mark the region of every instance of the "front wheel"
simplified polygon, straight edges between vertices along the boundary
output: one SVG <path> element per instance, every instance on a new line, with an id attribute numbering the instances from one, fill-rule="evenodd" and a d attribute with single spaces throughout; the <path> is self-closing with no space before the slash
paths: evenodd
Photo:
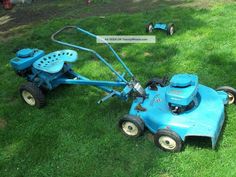
<path id="1" fill-rule="evenodd" d="M 40 88 L 38 88 L 35 84 L 31 82 L 27 82 L 27 83 L 21 85 L 20 89 L 18 90 L 20 90 L 20 94 L 25 103 L 26 103 L 31 106 L 34 106 L 40 108 L 44 106 L 46 101 L 45 102 L 45 97 L 43 93 Z"/>
<path id="2" fill-rule="evenodd" d="M 235 104 L 236 102 L 236 90 L 234 88 L 227 86 L 223 86 L 218 88 L 215 90 L 220 91 L 225 91 L 228 95 L 228 100 L 227 104 L 231 105 L 229 104 Z"/>
<path id="3" fill-rule="evenodd" d="M 124 134 L 131 137 L 138 137 L 142 135 L 144 131 L 144 124 L 141 118 L 135 116 L 129 115 L 125 115 L 119 122 L 119 127 Z"/>
<path id="4" fill-rule="evenodd" d="M 166 129 L 160 129 L 162 130 L 158 130 L 156 134 L 154 136 L 154 142 L 156 146 L 165 151 L 174 152 L 180 152 L 182 149 L 183 143 L 180 137 L 174 132 L 170 130 Z"/>

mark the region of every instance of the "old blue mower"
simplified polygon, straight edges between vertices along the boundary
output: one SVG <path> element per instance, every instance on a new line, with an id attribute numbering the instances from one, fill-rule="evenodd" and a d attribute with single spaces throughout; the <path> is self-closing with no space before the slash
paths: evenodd
<path id="1" fill-rule="evenodd" d="M 147 82 L 145 90 L 141 85 L 129 69 L 110 45 L 103 39 L 85 30 L 75 26 L 68 26 L 61 29 L 52 35 L 52 40 L 57 43 L 65 46 L 89 52 L 93 54 L 111 70 L 117 78 L 113 81 L 109 81 L 91 80 L 73 71 L 69 64 L 75 62 L 78 57 L 77 52 L 69 49 L 58 51 L 47 54 L 43 51 L 38 49 L 22 49 L 17 52 L 16 57 L 11 60 L 11 64 L 17 74 L 26 78 L 28 82 L 24 84 L 20 87 L 20 94 L 23 100 L 30 106 L 42 107 L 45 103 L 44 89 L 52 90 L 62 84 L 85 85 L 94 86 L 107 92 L 106 96 L 97 102 L 100 103 L 114 96 L 127 100 L 131 95 L 135 97 L 128 114 L 122 117 L 119 122 L 119 126 L 122 132 L 128 136 L 133 137 L 137 137 L 143 134 L 146 127 L 154 134 L 154 140 L 156 145 L 162 149 L 167 151 L 176 152 L 180 151 L 186 138 L 192 136 L 209 137 L 212 143 L 212 147 L 215 148 L 225 118 L 224 109 L 224 105 L 235 103 L 236 93 L 235 89 L 225 86 L 215 90 L 206 86 L 199 84 L 197 75 L 187 74 L 178 74 L 173 76 L 170 80 L 166 78 L 154 78 Z M 100 55 L 94 50 L 65 42 L 58 40 L 56 37 L 66 29 L 74 29 L 94 38 L 99 38 L 112 52 L 117 60 L 123 67 L 127 73 L 120 74 Z M 118 86 L 122 89 L 115 90 Z"/>
<path id="2" fill-rule="evenodd" d="M 127 135 L 133 137 L 137 137 L 143 134 L 146 126 L 154 135 L 154 141 L 157 146 L 165 151 L 178 152 L 182 149 L 183 143 L 187 137 L 206 137 L 211 138 L 212 148 L 215 148 L 223 124 L 225 119 L 224 105 L 235 103 L 236 91 L 234 88 L 226 86 L 220 87 L 216 90 L 200 84 L 199 84 L 197 75 L 185 74 L 178 74 L 173 76 L 169 82 L 166 78 L 155 78 L 150 80 L 146 85 L 145 94 L 146 92 L 146 99 L 138 97 L 134 100 L 128 115 L 126 115 L 120 120 L 119 125 L 122 131 Z"/>
<path id="3" fill-rule="evenodd" d="M 173 23 L 165 24 L 167 23 L 155 23 L 155 24 L 152 22 L 146 25 L 146 31 L 147 33 L 151 33 L 155 30 L 159 30 L 167 32 L 166 33 L 166 34 L 171 36 L 173 35 L 175 31 L 175 27 Z"/>

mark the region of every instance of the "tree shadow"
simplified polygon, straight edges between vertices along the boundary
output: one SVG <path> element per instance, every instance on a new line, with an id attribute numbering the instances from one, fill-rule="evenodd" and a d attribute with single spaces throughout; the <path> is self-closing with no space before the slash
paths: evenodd
<path id="1" fill-rule="evenodd" d="M 11 31 L 15 28 L 22 25 L 32 25 L 36 23 L 45 21 L 45 20 L 65 17 L 70 18 L 82 18 L 94 16 L 103 16 L 125 13 L 131 14 L 141 12 L 149 12 L 155 9 L 159 9 L 156 11 L 157 15 L 160 14 L 159 11 L 167 11 L 171 16 L 172 11 L 170 7 L 180 6 L 183 4 L 190 3 L 192 2 L 174 1 L 159 0 L 157 1 L 145 1 L 135 2 L 128 0 L 123 1 L 121 4 L 119 0 L 116 0 L 108 3 L 104 2 L 98 3 L 92 3 L 89 7 L 84 2 L 77 2 L 77 0 L 75 4 L 73 0 L 67 1 L 63 3 L 59 1 L 55 2 L 36 1 L 30 5 L 25 5 L 23 6 L 19 5 L 14 8 L 14 10 L 10 11 L 1 12 L 1 15 L 7 15 L 12 16 L 13 20 L 1 26 L 0 32 L 4 32 Z M 161 16 L 157 16 L 154 20 L 158 17 L 158 19 L 162 20 Z M 73 4 L 73 9 L 71 8 L 71 4 Z M 166 20 L 174 20 L 172 19 L 163 19 Z"/>

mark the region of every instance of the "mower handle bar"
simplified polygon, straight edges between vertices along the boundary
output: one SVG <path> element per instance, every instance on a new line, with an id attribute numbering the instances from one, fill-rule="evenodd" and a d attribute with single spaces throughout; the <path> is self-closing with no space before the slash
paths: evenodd
<path id="1" fill-rule="evenodd" d="M 124 77 L 117 72 L 112 66 L 112 65 L 108 63 L 105 59 L 94 50 L 76 45 L 68 43 L 69 42 L 64 42 L 56 39 L 56 36 L 60 35 L 58 34 L 68 29 L 76 29 L 81 32 L 96 39 L 98 39 L 104 43 L 112 52 L 116 59 L 120 62 L 123 67 L 129 74 L 133 79 L 134 77 L 134 76 L 130 70 L 125 64 L 119 56 L 108 42 L 104 39 L 98 36 L 83 29 L 79 27 L 75 26 L 66 26 L 64 27 L 52 34 L 51 38 L 52 40 L 53 41 L 62 45 L 68 46 L 74 48 L 92 53 L 93 54 L 98 58 L 113 72 L 114 72 L 117 77 L 123 81 L 127 83 L 127 82 Z"/>

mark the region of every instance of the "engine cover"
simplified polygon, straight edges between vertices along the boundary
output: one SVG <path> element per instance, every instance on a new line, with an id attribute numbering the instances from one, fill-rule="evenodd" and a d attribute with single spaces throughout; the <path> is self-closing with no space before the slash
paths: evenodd
<path id="1" fill-rule="evenodd" d="M 18 51 L 15 58 L 11 59 L 11 64 L 14 69 L 18 71 L 24 70 L 28 68 L 38 59 L 45 55 L 45 54 L 43 50 L 34 49 L 26 48 L 28 49 L 23 49 Z"/>
<path id="2" fill-rule="evenodd" d="M 177 74 L 172 77 L 170 81 L 170 85 L 167 87 L 166 94 L 166 98 L 167 102 L 172 104 L 176 106 L 186 106 L 190 104 L 193 100 L 193 99 L 196 95 L 198 91 L 198 78 L 196 75 L 188 74 Z"/>

